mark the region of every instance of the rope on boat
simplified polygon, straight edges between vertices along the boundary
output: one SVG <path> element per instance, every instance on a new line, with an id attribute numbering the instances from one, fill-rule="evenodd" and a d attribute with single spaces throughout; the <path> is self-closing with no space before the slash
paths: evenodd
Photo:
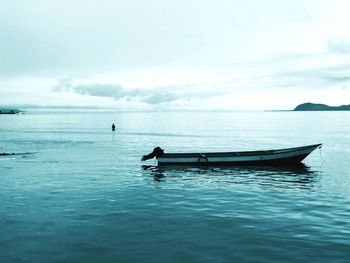
<path id="1" fill-rule="evenodd" d="M 198 160 L 198 165 L 203 165 L 201 164 L 209 165 L 209 161 L 207 157 L 205 156 L 207 155 L 201 154 L 200 155 L 200 156 Z M 201 159 L 205 160 L 205 163 L 200 161 L 203 160 Z"/>
<path id="2" fill-rule="evenodd" d="M 321 148 L 323 147 L 321 146 L 318 147 L 319 149 L 320 156 L 321 158 L 323 164 L 325 161 L 323 158 Z"/>

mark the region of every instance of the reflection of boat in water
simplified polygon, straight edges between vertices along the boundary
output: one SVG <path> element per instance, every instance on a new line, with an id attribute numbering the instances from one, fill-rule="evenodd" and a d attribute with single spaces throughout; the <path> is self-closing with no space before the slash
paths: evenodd
<path id="1" fill-rule="evenodd" d="M 254 184 L 279 187 L 310 188 L 317 180 L 318 176 L 318 172 L 313 170 L 301 162 L 295 165 L 275 166 L 220 166 L 216 167 L 200 166 L 201 167 L 170 165 L 159 166 L 143 165 L 142 167 L 144 172 L 152 176 L 155 180 L 160 182 L 165 181 L 190 181 L 193 179 L 194 182 L 202 184 L 202 183 L 235 184 Z"/>
<path id="2" fill-rule="evenodd" d="M 156 157 L 159 166 L 168 165 L 226 165 L 230 166 L 255 165 L 287 165 L 299 163 L 309 155 L 314 150 L 321 147 L 323 144 L 315 144 L 306 146 L 273 150 L 255 151 L 227 152 L 196 153 L 166 153 L 159 147 L 155 148 L 152 153 L 149 154 L 142 157 L 142 161 L 143 161 Z"/>

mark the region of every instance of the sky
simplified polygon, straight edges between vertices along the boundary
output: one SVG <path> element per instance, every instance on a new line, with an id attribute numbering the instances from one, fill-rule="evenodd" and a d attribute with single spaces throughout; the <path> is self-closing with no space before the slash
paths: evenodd
<path id="1" fill-rule="evenodd" d="M 106 108 L 122 110 L 144 109 L 149 110 L 180 109 L 203 110 L 280 110 L 291 109 L 300 103 L 311 102 L 333 105 L 350 104 L 350 1 L 346 0 L 190 0 L 46 0 L 0 0 L 0 107 L 55 107 Z"/>

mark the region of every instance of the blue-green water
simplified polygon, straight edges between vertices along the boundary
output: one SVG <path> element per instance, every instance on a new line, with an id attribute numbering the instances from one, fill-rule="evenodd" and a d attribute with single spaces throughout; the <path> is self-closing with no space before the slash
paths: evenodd
<path id="1" fill-rule="evenodd" d="M 350 112 L 171 112 L 37 113 L 29 113 L 22 115 L 0 115 L 0 152 L 35 152 L 35 154 L 19 156 L 0 156 L 0 262 L 338 262 L 350 262 Z M 141 166 L 140 157 L 159 145 L 167 151 L 222 151 L 270 149 L 305 145 L 323 142 L 322 152 L 314 151 L 304 162 L 304 166 L 297 168 L 246 167 L 224 168 L 194 168 L 160 170 Z M 114 134 L 110 129 L 112 122 L 116 122 L 117 130 Z"/>

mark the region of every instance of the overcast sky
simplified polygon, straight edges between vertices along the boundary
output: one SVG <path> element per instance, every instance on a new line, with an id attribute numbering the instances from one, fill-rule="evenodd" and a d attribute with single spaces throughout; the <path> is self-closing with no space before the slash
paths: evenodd
<path id="1" fill-rule="evenodd" d="M 290 109 L 301 103 L 309 101 L 335 105 L 350 104 L 350 0 L 218 0 L 214 1 L 204 0 L 124 0 L 59 0 L 55 1 L 29 0 L 0 0 L 0 105 L 75 106 L 110 107 L 120 109 L 176 109 L 180 108 L 197 109 L 230 109 L 245 110 Z"/>

